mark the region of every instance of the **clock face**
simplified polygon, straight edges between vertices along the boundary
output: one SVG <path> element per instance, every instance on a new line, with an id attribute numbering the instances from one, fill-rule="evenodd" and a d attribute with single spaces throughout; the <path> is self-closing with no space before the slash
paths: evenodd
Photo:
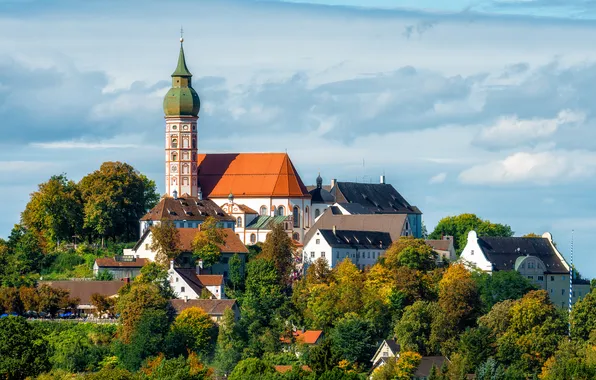
<path id="1" fill-rule="evenodd" d="M 183 125 L 183 129 L 185 130 L 188 130 L 189 129 L 189 125 L 185 124 L 187 125 Z"/>

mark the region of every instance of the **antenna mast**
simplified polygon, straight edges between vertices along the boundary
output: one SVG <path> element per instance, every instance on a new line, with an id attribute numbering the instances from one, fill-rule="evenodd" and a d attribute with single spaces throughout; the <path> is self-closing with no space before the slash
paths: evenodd
<path id="1" fill-rule="evenodd" d="M 573 293 L 573 253 L 573 246 L 574 230 L 572 230 L 571 240 L 570 253 L 570 260 L 569 283 L 569 298 L 568 309 L 569 317 L 572 309 Z M 569 319 L 568 328 L 568 334 L 570 340 L 571 338 L 571 322 Z"/>

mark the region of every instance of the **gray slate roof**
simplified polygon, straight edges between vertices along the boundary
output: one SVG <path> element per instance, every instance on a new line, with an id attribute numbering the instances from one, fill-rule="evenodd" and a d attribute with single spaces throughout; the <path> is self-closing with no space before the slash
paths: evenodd
<path id="1" fill-rule="evenodd" d="M 410 213 L 421 214 L 420 210 L 416 207 L 411 205 L 402 197 L 392 185 L 388 184 L 371 184 L 351 182 L 338 182 L 332 191 L 335 195 L 335 199 L 337 203 L 357 203 L 368 209 L 370 213 L 382 214 L 393 213 Z"/>
<path id="2" fill-rule="evenodd" d="M 489 261 L 492 263 L 495 270 L 514 270 L 516 259 L 521 256 L 536 256 L 546 264 L 545 273 L 567 273 L 568 270 L 554 250 L 547 238 L 506 237 L 479 237 L 478 243 Z"/>
<path id="3" fill-rule="evenodd" d="M 331 246 L 335 248 L 346 248 L 369 249 L 385 249 L 392 244 L 392 240 L 389 234 L 385 232 L 369 231 L 360 231 L 338 230 L 335 231 L 331 230 L 319 230 L 322 236 L 327 242 Z"/>

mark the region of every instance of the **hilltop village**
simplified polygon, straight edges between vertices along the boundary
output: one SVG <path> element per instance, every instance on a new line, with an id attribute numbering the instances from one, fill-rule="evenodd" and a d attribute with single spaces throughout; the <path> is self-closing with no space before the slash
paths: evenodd
<path id="1" fill-rule="evenodd" d="M 55 175 L 35 192 L 7 241 L 0 241 L 0 377 L 54 379 L 71 378 L 116 379 L 300 379 L 523 379 L 591 378 L 596 377 L 596 320 L 594 287 L 566 260 L 549 231 L 517 237 L 508 225 L 490 222 L 470 213 L 445 217 L 429 235 L 422 221 L 423 213 L 381 175 L 377 183 L 343 182 L 324 172 L 312 179 L 301 178 L 288 153 L 200 153 L 199 144 L 201 99 L 194 87 L 181 40 L 177 66 L 171 75 L 172 85 L 164 99 L 164 194 L 158 197 L 154 182 L 123 162 L 107 162 L 77 183 Z"/>

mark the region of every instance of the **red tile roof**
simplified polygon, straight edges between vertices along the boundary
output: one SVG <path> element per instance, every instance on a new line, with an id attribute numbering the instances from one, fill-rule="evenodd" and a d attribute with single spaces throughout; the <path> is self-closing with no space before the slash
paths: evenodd
<path id="1" fill-rule="evenodd" d="M 94 261 L 100 268 L 114 268 L 119 267 L 136 268 L 140 268 L 144 266 L 150 260 L 142 258 L 134 258 L 133 257 L 134 261 L 121 261 L 115 260 L 115 258 L 110 257 L 108 258 L 99 258 Z"/>
<path id="2" fill-rule="evenodd" d="M 223 275 L 207 275 L 199 274 L 201 275 L 197 275 L 197 277 L 201 283 L 205 286 L 218 286 L 223 285 Z"/>
<path id="3" fill-rule="evenodd" d="M 248 249 L 246 247 L 232 229 L 226 229 L 222 229 L 225 234 L 225 240 L 224 244 L 219 246 L 221 253 L 248 253 Z M 183 228 L 179 229 L 178 228 L 180 240 L 180 249 L 183 251 L 188 252 L 192 251 L 192 243 L 197 234 L 200 233 L 200 228 Z"/>
<path id="4" fill-rule="evenodd" d="M 295 339 L 296 343 L 309 344 L 314 344 L 322 337 L 323 331 L 321 330 L 307 330 L 303 332 L 301 331 L 296 331 L 292 333 Z M 286 338 L 281 337 L 280 340 L 284 343 L 288 344 L 291 342 Z"/>
<path id="5" fill-rule="evenodd" d="M 203 192 L 209 198 L 226 198 L 231 192 L 236 198 L 249 197 L 302 197 L 309 198 L 310 195 L 298 174 L 288 155 L 284 153 L 231 153 L 227 154 L 198 154 L 198 172 L 199 182 Z"/>

